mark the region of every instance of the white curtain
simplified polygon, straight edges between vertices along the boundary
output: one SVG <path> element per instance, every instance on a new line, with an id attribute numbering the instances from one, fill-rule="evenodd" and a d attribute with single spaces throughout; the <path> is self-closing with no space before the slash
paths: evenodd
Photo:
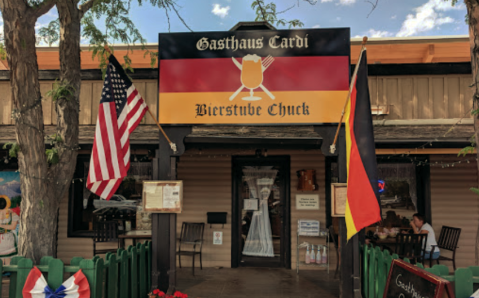
<path id="1" fill-rule="evenodd" d="M 243 169 L 244 178 L 248 185 L 250 193 L 250 199 L 259 199 L 259 205 L 258 210 L 253 212 L 251 223 L 245 243 L 243 254 L 250 256 L 274 257 L 274 253 L 273 246 L 271 228 L 269 217 L 268 203 L 268 199 L 277 174 L 277 170 L 247 169 Z"/>

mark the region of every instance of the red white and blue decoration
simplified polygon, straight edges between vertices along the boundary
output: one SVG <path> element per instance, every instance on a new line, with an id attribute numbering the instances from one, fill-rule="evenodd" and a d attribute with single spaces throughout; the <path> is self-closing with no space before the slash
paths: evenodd
<path id="1" fill-rule="evenodd" d="M 30 272 L 28 276 L 22 292 L 24 298 L 90 298 L 90 288 L 87 279 L 81 270 L 80 270 L 63 283 L 58 289 L 54 290 L 50 288 L 40 270 L 35 266 Z"/>

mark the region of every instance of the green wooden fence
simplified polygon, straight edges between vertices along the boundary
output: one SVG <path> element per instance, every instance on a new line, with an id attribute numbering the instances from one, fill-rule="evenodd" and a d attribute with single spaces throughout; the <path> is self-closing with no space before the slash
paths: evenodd
<path id="1" fill-rule="evenodd" d="M 76 257 L 72 259 L 70 265 L 65 266 L 61 260 L 50 257 L 43 257 L 39 265 L 35 266 L 44 274 L 50 288 L 56 289 L 69 277 L 81 269 L 89 282 L 91 294 L 91 298 L 131 298 L 144 297 L 146 298 L 151 286 L 151 261 L 152 253 L 151 242 L 148 241 L 143 244 L 138 243 L 135 248 L 131 246 L 126 250 L 122 249 L 118 249 L 117 253 L 107 253 L 104 259 L 96 256 L 91 259 L 84 259 L 81 257 Z M 9 272 L 10 274 L 9 298 L 22 298 L 22 291 L 27 277 L 34 265 L 32 260 L 20 256 L 12 257 L 11 265 L 3 266 L 0 262 L 0 272 L 4 273 Z M 2 284 L 0 281 L 0 297 L 2 292 Z"/>
<path id="2" fill-rule="evenodd" d="M 388 275 L 393 259 L 399 259 L 397 254 L 391 254 L 386 250 L 383 251 L 378 247 L 369 246 L 361 246 L 362 258 L 361 266 L 362 292 L 364 298 L 382 298 L 384 293 Z M 445 279 L 454 284 L 455 298 L 469 298 L 473 292 L 474 283 L 479 284 L 479 266 L 473 266 L 466 268 L 459 268 L 450 276 L 448 266 L 442 265 L 435 265 L 431 268 L 426 268 L 421 264 L 417 262 L 416 266 Z M 403 260 L 410 263 L 409 259 L 405 258 Z"/>

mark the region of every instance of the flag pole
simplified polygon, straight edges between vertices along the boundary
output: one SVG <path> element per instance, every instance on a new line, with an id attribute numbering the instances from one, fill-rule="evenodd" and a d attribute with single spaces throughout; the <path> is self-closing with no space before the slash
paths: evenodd
<path id="1" fill-rule="evenodd" d="M 168 137 L 158 121 L 149 108 L 148 107 L 148 111 L 150 115 L 155 122 L 162 133 L 168 142 L 171 148 L 174 152 L 175 154 L 177 151 L 177 147 L 175 143 L 171 142 L 171 141 Z M 104 46 L 105 51 L 106 51 L 111 55 L 113 55 L 110 49 L 106 43 Z"/>
<path id="2" fill-rule="evenodd" d="M 343 119 L 346 107 L 349 102 L 353 87 L 354 86 L 357 75 L 358 70 L 361 60 L 362 54 L 365 49 L 366 44 L 368 40 L 368 37 L 364 36 L 363 38 L 361 50 L 359 56 L 358 61 L 356 64 L 351 81 L 349 90 L 341 115 L 333 143 L 330 147 L 330 151 L 333 155 L 334 154 L 336 150 L 336 144 L 339 133 Z"/>

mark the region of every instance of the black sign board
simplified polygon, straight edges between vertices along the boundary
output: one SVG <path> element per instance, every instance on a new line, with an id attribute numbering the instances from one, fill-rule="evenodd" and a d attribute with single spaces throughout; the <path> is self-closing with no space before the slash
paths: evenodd
<path id="1" fill-rule="evenodd" d="M 450 283 L 446 280 L 424 270 L 401 260 L 393 260 L 389 273 L 383 298 L 446 298 L 444 297 L 454 298 L 454 296 Z"/>

